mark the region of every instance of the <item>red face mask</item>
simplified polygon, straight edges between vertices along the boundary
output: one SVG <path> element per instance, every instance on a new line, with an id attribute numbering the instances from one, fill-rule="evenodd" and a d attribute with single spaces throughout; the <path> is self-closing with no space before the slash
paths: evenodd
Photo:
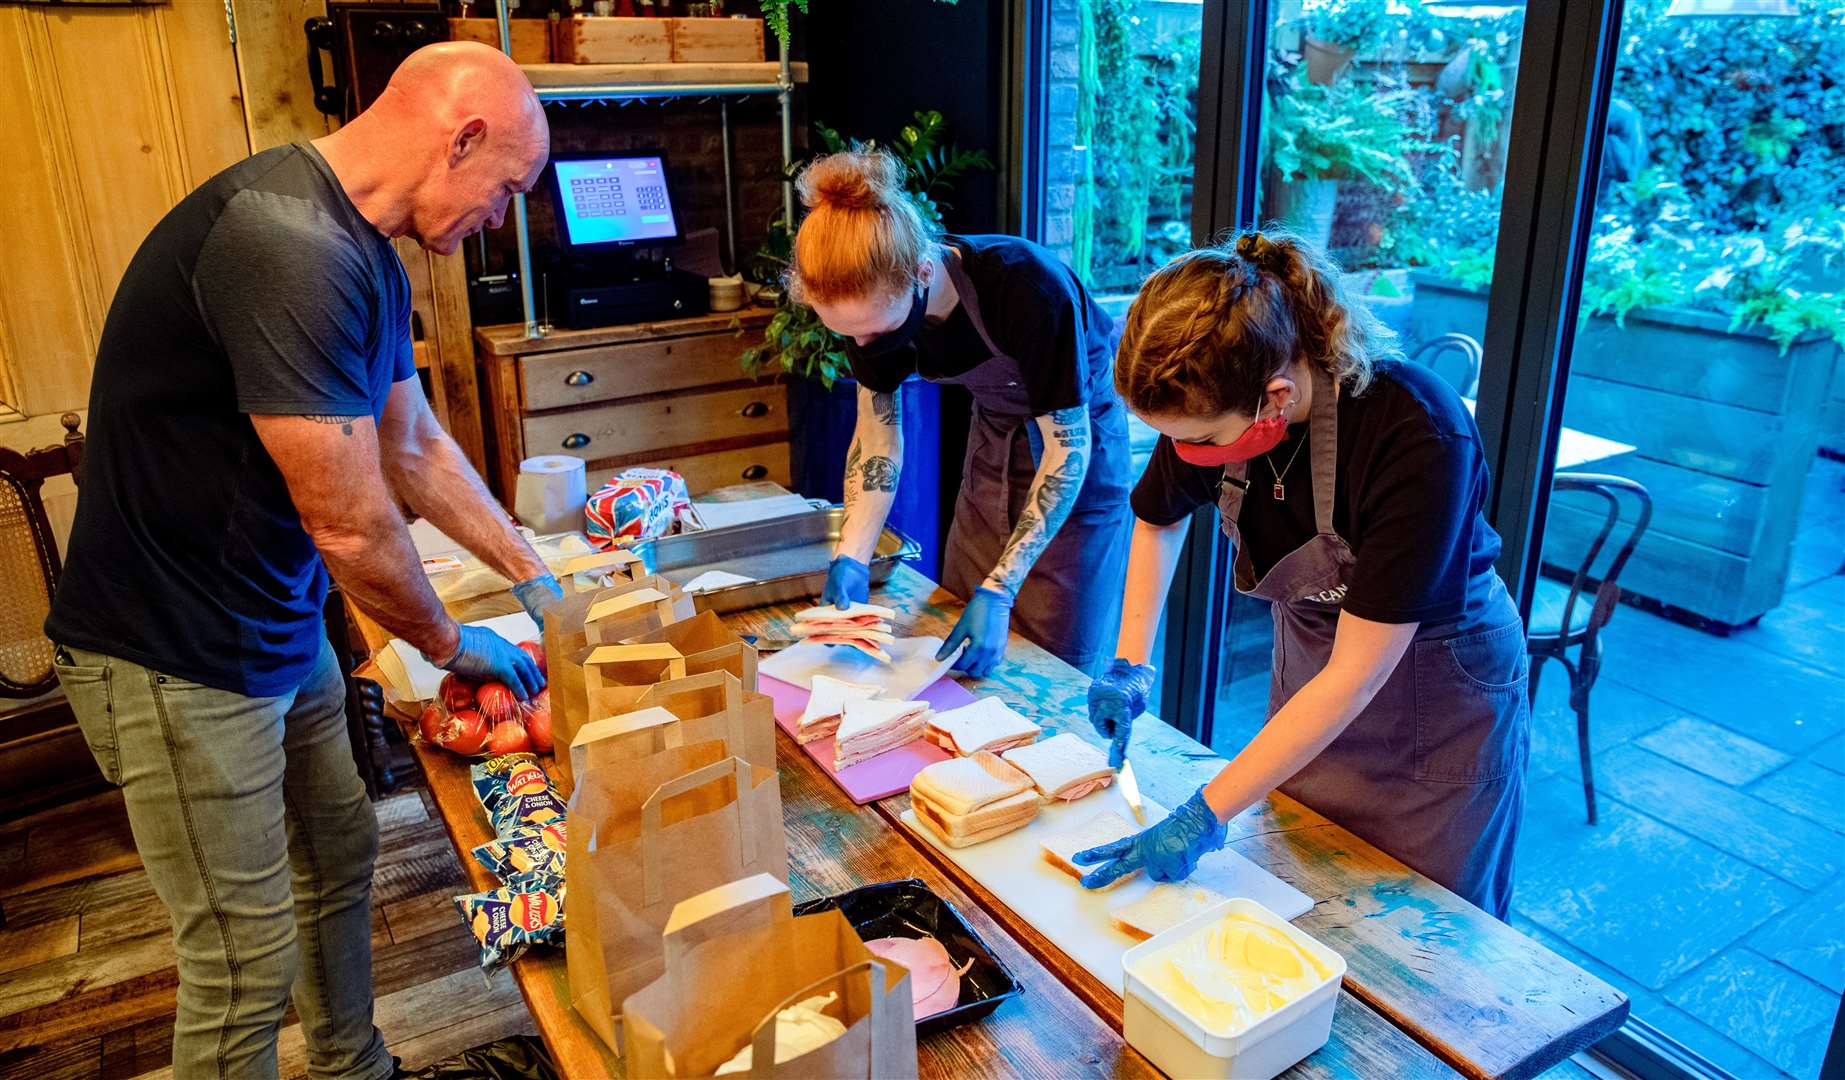
<path id="1" fill-rule="evenodd" d="M 1288 421 L 1283 413 L 1278 412 L 1273 416 L 1253 422 L 1245 431 L 1229 444 L 1215 445 L 1173 441 L 1174 451 L 1183 462 L 1198 466 L 1222 466 L 1229 463 L 1246 461 L 1268 452 L 1278 445 L 1286 436 Z"/>

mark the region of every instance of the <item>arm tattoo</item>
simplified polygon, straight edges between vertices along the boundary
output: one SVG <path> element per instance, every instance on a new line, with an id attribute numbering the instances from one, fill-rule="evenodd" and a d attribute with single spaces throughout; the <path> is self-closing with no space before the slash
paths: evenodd
<path id="1" fill-rule="evenodd" d="M 1031 503 L 1020 513 L 1011 536 L 991 576 L 1016 595 L 1030 569 L 1070 514 L 1080 493 L 1086 473 L 1086 458 L 1081 450 L 1073 450 L 1054 471 L 1039 475 Z"/>
<path id="2" fill-rule="evenodd" d="M 873 393 L 871 400 L 874 415 L 878 422 L 888 426 L 899 424 L 901 417 L 899 404 L 895 393 Z"/>
<path id="3" fill-rule="evenodd" d="M 340 425 L 344 436 L 351 436 L 353 432 L 352 424 L 360 417 L 356 415 L 343 415 L 309 414 L 303 418 L 313 422 L 326 425 Z"/>
<path id="4" fill-rule="evenodd" d="M 845 468 L 843 484 L 843 503 L 846 513 L 846 517 L 849 521 L 860 493 L 856 480 L 862 455 L 862 448 L 858 439 L 854 438 L 850 446 Z"/>
<path id="5" fill-rule="evenodd" d="M 886 456 L 877 455 L 865 459 L 862 466 L 863 487 L 865 491 L 894 492 L 897 488 L 899 469 L 894 459 Z"/>
<path id="6" fill-rule="evenodd" d="M 1069 409 L 1055 411 L 1049 414 L 1054 426 L 1052 434 L 1065 449 L 1082 449 L 1087 447 L 1089 440 L 1086 408 L 1080 406 Z"/>

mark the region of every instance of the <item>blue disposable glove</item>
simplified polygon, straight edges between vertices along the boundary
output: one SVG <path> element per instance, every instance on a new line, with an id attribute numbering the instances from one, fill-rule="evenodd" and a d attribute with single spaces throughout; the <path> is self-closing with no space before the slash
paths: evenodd
<path id="1" fill-rule="evenodd" d="M 1119 769 L 1124 760 L 1133 720 L 1145 711 L 1147 699 L 1153 685 L 1156 672 L 1151 666 L 1132 663 L 1124 658 L 1116 658 L 1105 671 L 1092 682 L 1087 693 L 1089 720 L 1097 734 L 1111 741 L 1109 763 L 1111 768 Z"/>
<path id="2" fill-rule="evenodd" d="M 1003 655 L 1007 643 L 1012 597 L 980 586 L 969 600 L 961 616 L 934 658 L 939 661 L 949 659 L 964 640 L 968 646 L 954 666 L 970 677 L 981 678 L 990 673 Z"/>
<path id="3" fill-rule="evenodd" d="M 834 603 L 840 611 L 849 608 L 853 603 L 867 601 L 869 596 L 869 569 L 866 564 L 844 554 L 835 557 L 830 564 L 825 585 L 820 596 L 820 604 Z"/>
<path id="4" fill-rule="evenodd" d="M 564 599 L 564 593 L 558 579 L 549 572 L 515 584 L 511 590 L 542 633 L 544 626 L 543 610 Z"/>
<path id="5" fill-rule="evenodd" d="M 456 653 L 445 661 L 437 661 L 425 653 L 425 657 L 442 669 L 480 681 L 497 681 L 507 686 L 519 701 L 527 701 L 545 687 L 546 680 L 531 656 L 493 631 L 482 627 L 462 625 Z"/>
<path id="6" fill-rule="evenodd" d="M 1075 853 L 1071 858 L 1079 865 L 1104 863 L 1080 878 L 1083 887 L 1101 889 L 1138 869 L 1156 882 L 1177 882 L 1189 877 L 1203 854 L 1225 845 L 1227 829 L 1206 801 L 1201 787 L 1188 801 L 1162 821 L 1134 835 Z"/>

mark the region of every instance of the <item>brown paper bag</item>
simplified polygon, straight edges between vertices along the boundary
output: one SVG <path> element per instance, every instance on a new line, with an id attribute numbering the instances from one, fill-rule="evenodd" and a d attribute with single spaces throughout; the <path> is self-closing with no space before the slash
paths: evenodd
<path id="1" fill-rule="evenodd" d="M 646 575 L 641 559 L 630 550 L 615 547 L 602 551 L 571 556 L 548 565 L 568 595 L 599 591 L 595 589 L 578 589 L 575 574 L 608 574 L 612 579 L 611 586 L 629 583 L 637 577 Z"/>
<path id="2" fill-rule="evenodd" d="M 567 967 L 573 1006 L 618 1054 L 619 1007 L 626 997 L 659 976 L 663 966 L 662 931 L 676 902 L 726 882 L 761 873 L 786 881 L 788 862 L 776 771 L 728 755 L 720 739 L 602 763 L 603 743 L 632 746 L 632 738 L 617 737 L 576 743 L 570 751 L 582 778 L 569 802 Z"/>
<path id="3" fill-rule="evenodd" d="M 786 886 L 765 874 L 723 885 L 677 904 L 663 932 L 664 974 L 623 1002 L 623 1026 L 628 1048 L 628 1076 L 636 1080 L 708 1076 L 746 1045 L 752 1045 L 751 1068 L 737 1076 L 809 1080 L 846 1077 L 893 1080 L 918 1076 L 909 971 L 868 951 L 846 918 L 837 909 L 793 918 Z M 833 992 L 839 997 L 823 1010 L 846 1026 L 844 1035 L 785 1062 L 775 1062 L 775 1013 L 805 998 Z"/>
<path id="4" fill-rule="evenodd" d="M 605 595 L 612 594 L 632 582 L 623 582 L 621 586 L 580 592 L 567 596 L 547 610 L 543 631 L 543 639 L 554 718 L 559 727 L 556 737 L 559 746 L 568 746 L 569 735 L 590 719 L 586 713 L 582 661 L 591 643 L 585 629 L 586 615 L 592 605 Z M 637 633 L 660 628 L 657 619 L 635 621 L 632 632 Z M 558 754 L 559 765 L 568 776 L 567 754 Z"/>
<path id="5" fill-rule="evenodd" d="M 580 738 L 592 728 L 610 734 L 647 727 L 660 728 L 658 746 L 662 749 L 713 739 L 724 739 L 730 753 L 758 766 L 776 767 L 773 703 L 766 695 L 746 693 L 735 676 L 726 671 L 715 671 L 657 683 L 635 700 L 634 711 L 594 722 L 578 733 Z"/>
<path id="6" fill-rule="evenodd" d="M 695 613 L 692 597 L 667 579 L 654 575 L 635 579 L 599 592 L 584 614 L 584 628 L 587 641 L 592 644 L 613 644 L 637 635 L 651 632 L 680 620 L 691 618 Z"/>
<path id="7" fill-rule="evenodd" d="M 757 651 L 716 614 L 706 611 L 646 633 L 623 639 L 625 643 L 669 643 L 686 657 L 688 676 L 715 670 L 725 670 L 736 676 L 747 692 L 757 692 Z"/>
<path id="8" fill-rule="evenodd" d="M 685 677 L 684 659 L 668 645 L 589 645 L 558 663 L 548 655 L 555 744 L 566 748 L 574 742 L 579 731 L 592 721 L 632 710 L 636 700 L 657 682 Z M 568 791 L 575 781 L 569 753 L 557 754 L 558 771 Z"/>

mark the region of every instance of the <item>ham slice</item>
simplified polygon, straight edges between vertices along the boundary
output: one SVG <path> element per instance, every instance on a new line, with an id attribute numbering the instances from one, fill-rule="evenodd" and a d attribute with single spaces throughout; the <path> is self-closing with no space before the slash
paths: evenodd
<path id="1" fill-rule="evenodd" d="M 879 938 L 865 943 L 868 950 L 908 969 L 911 976 L 914 1019 L 919 1021 L 953 1007 L 959 1000 L 961 977 L 973 966 L 972 958 L 957 968 L 946 949 L 934 937 L 926 936 L 919 939 L 896 937 Z"/>
<path id="2" fill-rule="evenodd" d="M 1055 798 L 1065 801 L 1073 801 L 1084 797 L 1107 786 L 1111 781 L 1110 776 L 1088 781 L 1060 790 Z"/>
<path id="3" fill-rule="evenodd" d="M 819 634 L 810 636 L 806 640 L 821 644 L 849 646 L 858 649 L 879 662 L 887 664 L 892 662 L 891 655 L 879 647 L 878 643 L 861 637 L 838 634 Z"/>

